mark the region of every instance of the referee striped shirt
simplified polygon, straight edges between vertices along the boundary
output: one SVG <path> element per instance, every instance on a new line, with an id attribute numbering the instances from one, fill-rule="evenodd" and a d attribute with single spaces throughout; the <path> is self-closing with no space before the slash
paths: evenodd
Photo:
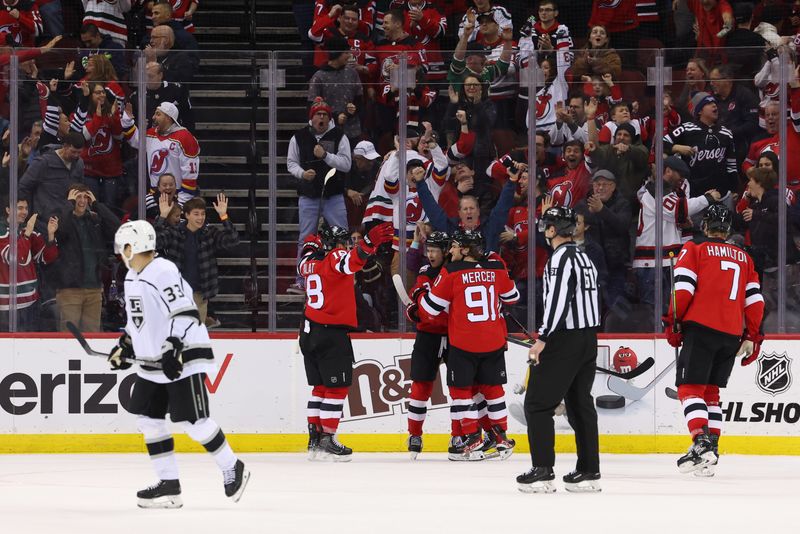
<path id="1" fill-rule="evenodd" d="M 574 330 L 600 326 L 598 278 L 597 269 L 587 255 L 573 242 L 568 242 L 559 246 L 549 258 L 544 271 L 544 311 L 543 322 L 539 330 L 540 339 L 545 342 L 549 335 L 558 330 Z"/>

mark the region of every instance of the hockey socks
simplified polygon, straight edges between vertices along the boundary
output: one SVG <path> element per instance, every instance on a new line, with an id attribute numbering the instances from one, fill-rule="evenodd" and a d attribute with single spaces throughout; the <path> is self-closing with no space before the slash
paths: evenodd
<path id="1" fill-rule="evenodd" d="M 698 435 L 704 433 L 704 427 L 708 427 L 709 423 L 709 411 L 704 396 L 706 386 L 695 384 L 683 384 L 678 387 L 678 397 L 682 405 L 687 426 L 693 439 Z"/>
<path id="2" fill-rule="evenodd" d="M 224 434 L 217 424 L 211 418 L 204 418 L 193 423 L 185 422 L 180 423 L 186 433 L 194 440 L 201 444 L 213 457 L 218 466 L 223 472 L 233 470 L 237 462 L 237 458 L 227 441 Z"/>
<path id="3" fill-rule="evenodd" d="M 339 422 L 342 416 L 343 407 L 349 388 L 345 387 L 331 388 L 333 387 L 325 387 L 324 397 L 320 405 L 320 422 L 323 432 L 329 434 L 335 434 L 338 428 Z"/>
<path id="4" fill-rule="evenodd" d="M 423 432 L 423 426 L 427 413 L 427 404 L 433 389 L 434 383 L 429 381 L 424 381 L 420 382 L 414 381 L 412 384 L 409 402 L 408 425 L 408 431 L 411 436 L 421 436 Z"/>
<path id="5" fill-rule="evenodd" d="M 718 437 L 721 435 L 723 415 L 720 403 L 719 387 L 715 385 L 709 385 L 705 387 L 704 398 L 708 411 L 708 426 L 710 434 Z"/>
<path id="6" fill-rule="evenodd" d="M 310 425 L 314 425 L 317 429 L 321 428 L 320 419 L 320 406 L 324 398 L 325 387 L 320 385 L 313 387 L 310 398 L 307 405 L 307 420 Z"/>
<path id="7" fill-rule="evenodd" d="M 487 426 L 482 426 L 485 430 L 489 431 L 495 426 L 499 426 L 503 431 L 507 430 L 507 421 L 508 413 L 504 397 L 504 390 L 502 385 L 479 385 L 480 394 L 484 397 L 486 403 L 487 417 L 488 422 Z"/>
<path id="8" fill-rule="evenodd" d="M 137 425 L 144 438 L 148 452 L 157 476 L 161 480 L 178 480 L 178 471 L 176 459 L 174 452 L 174 440 L 167 427 L 165 419 L 156 419 L 140 415 L 137 419 Z"/>
<path id="9" fill-rule="evenodd" d="M 452 400 L 450 408 L 451 416 L 451 420 L 459 424 L 461 431 L 461 435 L 465 435 L 477 433 L 478 429 L 478 419 L 477 408 L 473 400 L 472 387 L 458 387 L 450 386 L 449 391 Z"/>

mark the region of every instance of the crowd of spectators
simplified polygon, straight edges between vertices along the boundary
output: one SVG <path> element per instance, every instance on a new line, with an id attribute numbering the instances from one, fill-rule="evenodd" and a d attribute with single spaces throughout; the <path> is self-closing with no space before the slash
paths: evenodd
<path id="1" fill-rule="evenodd" d="M 800 217 L 796 194 L 800 186 L 798 158 L 789 158 L 786 196 L 777 190 L 781 88 L 789 93 L 792 116 L 786 117 L 788 153 L 800 145 L 800 69 L 791 74 L 789 87 L 780 88 L 780 55 L 785 52 L 793 62 L 800 39 L 800 1 L 765 0 L 757 2 L 717 0 L 538 2 L 387 0 L 316 0 L 311 10 L 298 1 L 294 11 L 301 36 L 315 51 L 308 55 L 310 122 L 295 133 L 293 140 L 307 139 L 302 154 L 290 148 L 288 160 L 301 196 L 299 242 L 316 229 L 317 217 L 362 235 L 376 222 L 395 221 L 395 247 L 380 260 L 381 279 L 399 271 L 398 251 L 403 245 L 415 259 L 429 232 L 480 227 L 488 250 L 502 255 L 518 285 L 526 286 L 529 273 L 539 279 L 549 250 L 539 233 L 528 234 L 528 187 L 534 189 L 536 215 L 549 205 L 573 206 L 581 218 L 577 237 L 596 262 L 601 278 L 605 329 L 612 331 L 651 331 L 658 269 L 665 276 L 661 301 L 667 304 L 669 254 L 699 232 L 702 213 L 710 203 L 722 202 L 737 210 L 734 239 L 751 250 L 767 291 L 777 292 L 778 205 L 785 198 L 789 212 L 787 258 L 794 280 L 799 252 L 794 238 Z M 673 74 L 661 103 L 646 81 L 657 48 L 663 48 Z M 535 104 L 535 175 L 531 174 L 528 150 L 529 106 Z M 386 325 L 395 305 L 372 292 L 371 302 Z M 655 217 L 663 211 L 663 258 L 655 258 Z M 397 72 L 402 54 L 407 58 L 409 87 L 399 87 Z M 316 145 L 311 134 L 338 140 L 338 152 Z M 408 124 L 398 124 L 400 91 L 406 91 Z M 400 172 L 407 174 L 406 206 L 398 206 Z M 769 295 L 766 328 L 774 328 L 776 296 Z M 663 171 L 663 199 L 655 200 L 657 170 Z M 655 160 L 655 139 L 663 140 L 664 161 Z M 536 266 L 528 267 L 528 244 L 536 246 Z M 398 150 L 406 150 L 406 170 L 398 167 Z M 398 128 L 406 129 L 406 147 L 398 146 Z M 399 210 L 405 208 L 407 228 L 398 228 Z M 656 131 L 656 113 L 663 113 L 663 131 Z M 345 163 L 344 145 L 358 155 Z M 413 260 L 405 277 L 409 280 L 420 262 Z M 302 294 L 301 278 L 289 290 Z M 317 210 L 336 200 L 337 210 Z M 336 172 L 328 183 L 322 179 L 332 167 Z M 527 305 L 511 311 L 526 317 Z M 536 95 L 527 94 L 533 75 Z"/>
<path id="2" fill-rule="evenodd" d="M 125 272 L 112 252 L 113 236 L 120 223 L 137 217 L 139 116 L 146 122 L 146 158 L 150 191 L 145 201 L 147 218 L 156 224 L 161 253 L 178 264 L 191 284 L 205 322 L 208 300 L 217 294 L 217 252 L 238 244 L 238 235 L 227 216 L 227 197 L 221 193 L 214 204 L 223 229 L 206 225 L 206 203 L 200 197 L 200 158 L 189 92 L 200 63 L 192 19 L 199 2 L 195 0 L 82 0 L 83 20 L 78 31 L 66 32 L 60 0 L 2 0 L 0 65 L 9 65 L 12 47 L 29 47 L 16 53 L 20 64 L 18 129 L 19 142 L 17 206 L 11 207 L 8 200 L 10 177 L 10 104 L 7 74 L 0 83 L 0 129 L 3 136 L 3 153 L 0 183 L 6 215 L 0 223 L 0 331 L 9 329 L 10 284 L 9 227 L 15 215 L 18 230 L 16 299 L 18 330 L 64 330 L 67 320 L 86 331 L 115 330 L 124 324 L 119 305 Z M 139 56 L 146 62 L 145 109 L 139 109 L 139 98 L 130 77 Z"/>

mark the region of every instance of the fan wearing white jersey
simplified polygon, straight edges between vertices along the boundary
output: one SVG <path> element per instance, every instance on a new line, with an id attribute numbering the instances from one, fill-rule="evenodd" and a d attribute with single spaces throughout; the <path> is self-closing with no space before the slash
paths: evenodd
<path id="1" fill-rule="evenodd" d="M 166 415 L 209 452 L 223 473 L 225 494 L 236 502 L 240 499 L 249 478 L 249 472 L 235 455 L 220 428 L 210 415 L 204 379 L 207 372 L 216 370 L 207 328 L 200 321 L 192 289 L 182 277 L 174 263 L 155 256 L 156 234 L 152 225 L 143 219 L 121 225 L 115 236 L 115 253 L 120 254 L 128 270 L 124 285 L 127 320 L 125 331 L 108 357 L 113 369 L 127 369 L 132 365 L 127 359 L 151 360 L 154 365 L 140 364 L 130 401 L 129 411 L 138 415 L 137 422 L 160 482 L 137 493 L 139 507 L 147 508 L 181 508 L 182 502 L 173 439 L 166 422 Z"/>

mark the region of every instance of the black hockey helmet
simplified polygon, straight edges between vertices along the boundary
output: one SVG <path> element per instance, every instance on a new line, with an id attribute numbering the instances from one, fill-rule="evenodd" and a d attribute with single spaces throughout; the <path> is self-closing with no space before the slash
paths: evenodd
<path id="1" fill-rule="evenodd" d="M 482 233 L 478 230 L 457 229 L 457 230 L 453 232 L 451 239 L 451 243 L 457 243 L 460 247 L 472 249 L 476 254 L 482 251 L 484 246 Z"/>
<path id="2" fill-rule="evenodd" d="M 539 229 L 542 233 L 550 226 L 554 226 L 558 236 L 567 237 L 571 237 L 574 233 L 576 227 L 577 219 L 575 211 L 569 207 L 559 206 L 555 206 L 547 209 L 540 218 L 539 223 Z"/>
<path id="3" fill-rule="evenodd" d="M 325 247 L 329 249 L 335 248 L 339 244 L 348 244 L 350 237 L 350 232 L 346 229 L 336 225 L 332 226 L 324 225 L 320 231 L 320 236 Z"/>
<path id="4" fill-rule="evenodd" d="M 703 218 L 703 221 L 707 230 L 729 234 L 732 222 L 732 214 L 728 207 L 722 204 L 717 203 L 709 206 Z"/>
<path id="5" fill-rule="evenodd" d="M 447 253 L 449 249 L 451 240 L 450 236 L 446 232 L 438 231 L 432 231 L 428 236 L 426 242 L 426 246 L 434 246 L 439 248 L 445 253 Z"/>

